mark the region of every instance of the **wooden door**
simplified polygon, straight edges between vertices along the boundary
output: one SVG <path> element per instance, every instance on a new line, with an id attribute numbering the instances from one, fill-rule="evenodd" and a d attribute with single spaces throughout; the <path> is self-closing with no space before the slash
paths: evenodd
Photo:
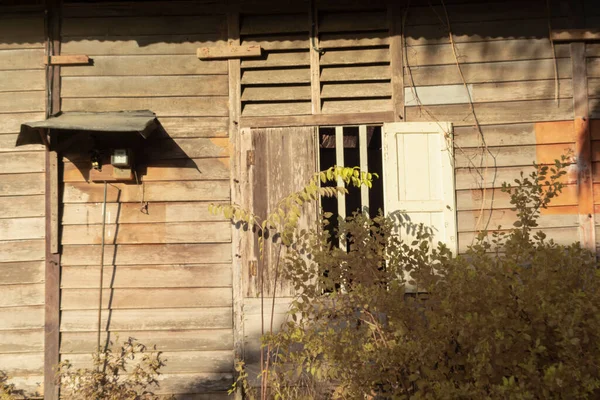
<path id="1" fill-rule="evenodd" d="M 451 137 L 452 127 L 451 123 L 400 123 L 384 124 L 383 133 L 384 204 L 386 213 L 400 212 L 405 215 L 409 223 L 401 228 L 401 235 L 410 240 L 415 233 L 415 226 L 422 223 L 433 230 L 434 242 L 442 241 L 455 253 L 457 249 L 456 217 L 453 152 Z"/>

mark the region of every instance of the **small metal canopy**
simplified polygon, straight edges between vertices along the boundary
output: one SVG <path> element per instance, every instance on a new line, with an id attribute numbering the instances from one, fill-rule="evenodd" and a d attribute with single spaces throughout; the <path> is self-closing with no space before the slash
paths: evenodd
<path id="1" fill-rule="evenodd" d="M 45 129 L 50 129 L 74 131 L 90 131 L 111 133 L 128 132 L 138 132 L 145 140 L 159 125 L 155 113 L 149 110 L 142 110 L 138 111 L 98 112 L 60 112 L 42 121 L 27 122 L 21 125 L 20 132 L 17 138 L 16 146 L 32 144 L 46 144 L 44 141 L 45 136 L 40 135 L 40 130 Z"/>

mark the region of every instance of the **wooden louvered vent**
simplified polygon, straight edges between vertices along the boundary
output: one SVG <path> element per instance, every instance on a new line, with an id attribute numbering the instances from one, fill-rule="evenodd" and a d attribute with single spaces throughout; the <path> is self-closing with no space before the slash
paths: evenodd
<path id="1" fill-rule="evenodd" d="M 392 109 L 391 96 L 391 70 L 390 66 L 389 31 L 386 10 L 380 10 L 358 11 L 318 10 L 319 47 L 325 51 L 320 57 L 320 84 L 321 112 L 325 114 L 388 111 Z"/>
<path id="2" fill-rule="evenodd" d="M 260 45 L 264 52 L 260 58 L 245 59 L 241 61 L 241 86 L 242 116 L 259 116 L 302 115 L 311 114 L 311 79 L 309 45 L 309 22 L 307 8 L 306 13 L 294 13 L 273 15 L 255 14 L 241 14 L 240 40 L 242 45 Z"/>

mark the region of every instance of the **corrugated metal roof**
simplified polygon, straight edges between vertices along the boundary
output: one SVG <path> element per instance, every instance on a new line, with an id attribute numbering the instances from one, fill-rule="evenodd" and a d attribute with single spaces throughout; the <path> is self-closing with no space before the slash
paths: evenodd
<path id="1" fill-rule="evenodd" d="M 139 111 L 99 112 L 62 112 L 41 121 L 28 122 L 21 125 L 20 132 L 17 139 L 16 146 L 31 144 L 44 144 L 40 134 L 40 129 L 51 129 L 72 131 L 119 132 L 138 132 L 142 137 L 146 138 L 159 126 L 154 112 L 147 110 L 141 110 Z"/>

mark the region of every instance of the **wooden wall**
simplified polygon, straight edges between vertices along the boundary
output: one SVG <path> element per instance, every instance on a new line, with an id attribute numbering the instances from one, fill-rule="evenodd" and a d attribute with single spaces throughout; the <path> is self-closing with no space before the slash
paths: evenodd
<path id="1" fill-rule="evenodd" d="M 85 54 L 93 58 L 93 66 L 62 67 L 62 111 L 101 111 L 149 109 L 155 112 L 167 132 L 147 139 L 141 156 L 144 160 L 143 186 L 132 184 L 110 185 L 108 189 L 107 228 L 104 276 L 103 327 L 108 324 L 112 339 L 124 340 L 131 336 L 162 351 L 167 361 L 159 392 L 177 394 L 180 398 L 209 399 L 221 398 L 232 382 L 233 363 L 231 240 L 231 225 L 221 217 L 209 214 L 209 202 L 226 202 L 230 200 L 228 121 L 228 73 L 226 61 L 199 61 L 195 49 L 224 41 L 227 33 L 226 16 L 212 4 L 170 2 L 161 6 L 130 3 L 119 5 L 64 5 L 62 28 L 62 54 Z M 76 366 L 89 364 L 96 341 L 103 185 L 85 182 L 88 165 L 69 152 L 64 159 L 62 237 L 61 320 L 61 359 L 70 359 Z M 140 210 L 142 200 L 149 203 L 147 214 Z M 76 150 L 85 154 L 85 147 Z"/>
<path id="2" fill-rule="evenodd" d="M 499 190 L 503 182 L 512 182 L 521 171 L 530 172 L 532 163 L 551 163 L 562 155 L 574 150 L 575 140 L 569 44 L 556 44 L 553 48 L 548 37 L 548 22 L 545 2 L 490 2 L 478 4 L 450 4 L 447 8 L 457 52 L 456 58 L 446 33 L 444 8 L 424 6 L 411 9 L 406 20 L 406 64 L 404 77 L 407 121 L 451 121 L 455 128 L 455 168 L 458 216 L 459 251 L 464 251 L 479 229 L 510 228 L 516 214 L 510 210 L 509 197 Z M 578 238 L 577 173 L 574 166 L 569 169 L 564 192 L 540 218 L 540 228 L 559 243 L 570 243 Z M 566 14 L 560 7 L 552 7 L 553 26 L 565 26 Z M 555 79 L 553 52 L 556 57 L 558 83 Z M 481 133 L 475 125 L 475 115 L 481 126 Z M 469 101 L 473 102 L 474 114 L 470 109 Z M 465 83 L 456 63 L 460 64 Z"/>
<path id="3" fill-rule="evenodd" d="M 39 383 L 43 382 L 44 270 L 45 247 L 44 243 L 45 231 L 44 185 L 45 153 L 42 146 L 14 147 L 21 122 L 45 119 L 45 74 L 43 62 L 45 39 L 43 12 L 12 14 L 0 12 L 0 37 L 4 40 L 0 44 L 0 369 L 8 373 L 16 385 L 31 392 L 40 391 Z"/>

